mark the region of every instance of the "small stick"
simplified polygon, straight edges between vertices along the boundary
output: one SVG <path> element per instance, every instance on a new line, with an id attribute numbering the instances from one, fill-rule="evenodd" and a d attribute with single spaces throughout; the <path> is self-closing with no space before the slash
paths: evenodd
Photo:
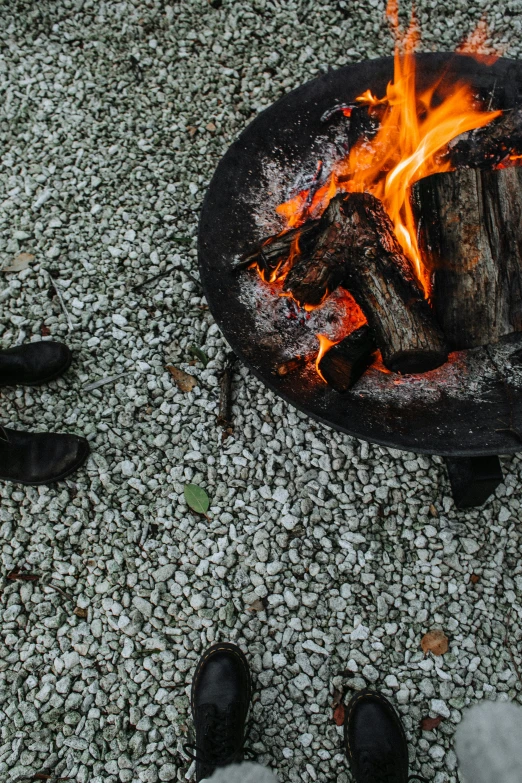
<path id="1" fill-rule="evenodd" d="M 227 361 L 220 380 L 220 389 L 219 408 L 217 420 L 219 425 L 229 430 L 232 426 L 231 418 L 232 416 L 232 384 L 233 368 L 237 358 L 233 352 L 227 353 Z"/>
<path id="2" fill-rule="evenodd" d="M 173 266 L 164 272 L 155 275 L 138 284 L 130 289 L 133 293 L 139 291 L 150 283 L 167 276 L 174 271 L 180 271 L 186 275 L 189 279 L 198 286 L 202 286 L 201 285 L 200 281 L 189 272 L 185 269 L 179 266 Z"/>
<path id="3" fill-rule="evenodd" d="M 56 285 L 56 282 L 48 270 L 45 270 L 50 280 L 51 284 L 57 295 L 61 305 L 63 311 L 66 317 L 68 325 L 69 332 L 71 332 L 75 329 L 68 311 L 62 294 L 60 290 L 59 286 Z"/>

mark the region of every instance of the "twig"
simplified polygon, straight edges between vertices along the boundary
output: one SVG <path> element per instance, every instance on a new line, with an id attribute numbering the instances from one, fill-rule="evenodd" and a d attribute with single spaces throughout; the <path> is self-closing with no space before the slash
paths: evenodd
<path id="1" fill-rule="evenodd" d="M 220 381 L 220 394 L 218 415 L 217 420 L 219 425 L 223 427 L 227 432 L 224 437 L 232 431 L 232 424 L 231 420 L 232 414 L 232 384 L 233 368 L 237 358 L 233 352 L 227 353 L 227 360 Z"/>
<path id="2" fill-rule="evenodd" d="M 41 582 L 42 586 L 47 587 L 58 592 L 68 600 L 69 600 L 75 603 L 77 601 L 74 597 L 67 593 L 59 587 L 48 582 Z"/>
<path id="3" fill-rule="evenodd" d="M 60 290 L 59 286 L 56 285 L 56 282 L 48 270 L 44 270 L 47 274 L 54 290 L 55 290 L 61 305 L 63 311 L 66 317 L 69 331 L 70 332 L 74 331 L 74 325 L 71 319 L 70 315 L 68 311 L 62 294 Z"/>
<path id="4" fill-rule="evenodd" d="M 199 280 L 184 268 L 180 266 L 173 266 L 164 272 L 155 275 L 147 279 L 141 283 L 129 289 L 133 292 L 137 292 L 152 282 L 159 279 L 166 277 L 174 271 L 179 271 L 183 273 L 194 283 L 198 286 L 202 286 Z"/>

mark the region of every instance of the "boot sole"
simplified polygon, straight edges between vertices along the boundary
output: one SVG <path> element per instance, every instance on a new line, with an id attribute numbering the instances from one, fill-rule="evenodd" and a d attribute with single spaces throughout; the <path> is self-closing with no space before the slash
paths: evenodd
<path id="1" fill-rule="evenodd" d="M 225 652 L 234 655 L 240 662 L 246 675 L 247 683 L 247 701 L 250 708 L 252 693 L 252 687 L 250 671 L 246 657 L 239 647 L 231 643 L 222 642 L 224 643 L 216 643 L 210 646 L 199 660 L 194 674 L 191 691 L 191 707 L 193 718 L 195 716 L 194 701 L 195 690 L 197 686 L 202 669 L 205 664 L 212 655 L 218 652 Z"/>
<path id="2" fill-rule="evenodd" d="M 35 382 L 26 382 L 10 379 L 2 379 L 0 382 L 0 387 L 18 386 L 27 387 L 34 387 L 45 384 L 62 376 L 71 366 L 73 358 L 72 353 L 70 352 L 66 363 L 61 368 L 51 375 Z"/>
<path id="3" fill-rule="evenodd" d="M 90 447 L 87 440 L 86 445 L 82 454 L 76 463 L 61 474 L 54 477 L 39 481 L 25 481 L 22 479 L 13 478 L 8 476 L 0 476 L 0 481 L 8 481 L 14 484 L 19 484 L 27 486 L 32 486 L 49 485 L 62 480 L 68 477 L 85 464 L 90 454 Z"/>

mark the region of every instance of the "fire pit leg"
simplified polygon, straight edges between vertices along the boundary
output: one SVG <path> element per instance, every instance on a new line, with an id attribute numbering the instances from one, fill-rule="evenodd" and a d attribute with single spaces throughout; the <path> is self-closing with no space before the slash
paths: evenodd
<path id="1" fill-rule="evenodd" d="M 463 457 L 446 457 L 446 463 L 453 496 L 456 505 L 459 509 L 482 506 L 497 487 L 503 480 L 502 468 L 498 456 Z"/>

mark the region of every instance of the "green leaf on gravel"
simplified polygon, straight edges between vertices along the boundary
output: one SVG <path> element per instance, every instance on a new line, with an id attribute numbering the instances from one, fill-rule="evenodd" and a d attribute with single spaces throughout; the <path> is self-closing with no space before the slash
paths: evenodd
<path id="1" fill-rule="evenodd" d="M 180 244 L 186 245 L 190 245 L 192 242 L 192 238 L 190 237 L 177 236 L 173 238 L 173 239 Z"/>
<path id="2" fill-rule="evenodd" d="M 209 359 L 206 355 L 199 347 L 193 345 L 189 348 L 189 352 L 194 356 L 199 359 L 206 369 Z"/>
<path id="3" fill-rule="evenodd" d="M 187 484 L 184 488 L 184 496 L 186 501 L 190 508 L 196 512 L 196 513 L 205 514 L 209 508 L 210 502 L 209 498 L 205 490 L 194 484 Z"/>

